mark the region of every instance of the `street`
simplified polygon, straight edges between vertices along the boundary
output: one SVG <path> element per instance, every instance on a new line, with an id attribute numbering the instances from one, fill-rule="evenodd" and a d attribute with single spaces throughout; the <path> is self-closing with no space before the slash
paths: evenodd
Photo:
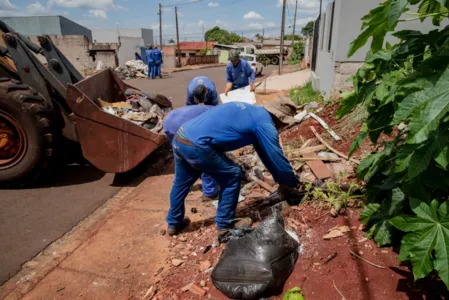
<path id="1" fill-rule="evenodd" d="M 216 67 L 207 69 L 188 71 L 172 73 L 170 77 L 161 79 L 150 80 L 144 79 L 134 79 L 126 82 L 131 85 L 143 90 L 146 90 L 160 93 L 172 98 L 172 101 L 175 108 L 181 107 L 185 105 L 187 87 L 191 79 L 196 76 L 207 76 L 215 83 L 218 93 L 223 93 L 225 88 L 226 83 L 225 78 L 226 78 L 225 67 Z M 273 65 L 269 65 L 263 69 L 263 76 L 269 75 L 280 67 Z"/>
<path id="2" fill-rule="evenodd" d="M 20 270 L 21 265 L 36 255 L 47 246 L 62 236 L 118 192 L 121 188 L 121 184 L 113 184 L 115 176 L 114 174 L 106 174 L 92 167 L 69 166 L 59 174 L 40 186 L 28 189 L 12 190 L 1 190 L 0 223 L 0 285 Z M 187 85 L 193 77 L 201 75 L 207 76 L 214 81 L 219 92 L 224 91 L 225 81 L 225 67 L 214 68 L 174 73 L 168 78 L 152 80 L 143 79 L 127 81 L 127 83 L 141 89 L 160 93 L 172 98 L 175 108 L 185 105 Z M 270 74 L 278 66 L 268 66 L 264 71 L 264 75 Z"/>

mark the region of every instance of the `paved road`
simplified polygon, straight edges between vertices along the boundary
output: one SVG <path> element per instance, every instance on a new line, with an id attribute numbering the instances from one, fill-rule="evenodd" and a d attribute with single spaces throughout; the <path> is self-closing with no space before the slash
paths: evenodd
<path id="1" fill-rule="evenodd" d="M 21 265 L 36 255 L 48 245 L 63 235 L 119 191 L 120 187 L 113 184 L 114 174 L 105 174 L 91 167 L 71 166 L 44 184 L 36 188 L 17 190 L 0 190 L 0 284 L 15 274 L 20 270 Z M 209 76 L 215 83 L 220 92 L 224 90 L 225 82 L 225 67 L 215 68 L 175 73 L 169 78 L 150 80 L 141 79 L 128 81 L 130 84 L 142 89 L 157 92 L 172 97 L 175 107 L 183 106 L 185 102 L 187 85 L 192 78 L 199 75 Z M 264 73 L 268 74 L 277 67 L 269 66 Z"/>
<path id="2" fill-rule="evenodd" d="M 225 78 L 225 67 L 217 67 L 213 68 L 198 70 L 172 73 L 170 77 L 165 77 L 162 79 L 149 80 L 145 79 L 136 79 L 128 81 L 127 83 L 140 89 L 160 93 L 172 98 L 175 109 L 185 105 L 186 97 L 186 91 L 188 84 L 193 77 L 201 75 L 209 77 L 214 82 L 219 93 L 225 92 L 224 91 L 226 83 Z M 270 65 L 264 68 L 263 75 L 271 74 L 271 72 L 279 68 L 276 66 Z"/>

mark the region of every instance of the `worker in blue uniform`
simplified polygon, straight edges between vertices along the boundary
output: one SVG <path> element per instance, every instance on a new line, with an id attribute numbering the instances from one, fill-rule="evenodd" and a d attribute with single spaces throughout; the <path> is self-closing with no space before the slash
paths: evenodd
<path id="1" fill-rule="evenodd" d="M 153 47 L 152 45 L 148 45 L 147 49 L 145 52 L 146 58 L 148 65 L 148 79 L 153 78 L 154 78 L 154 74 L 152 78 L 153 67 L 154 68 Z"/>
<path id="2" fill-rule="evenodd" d="M 218 95 L 214 84 L 208 77 L 204 76 L 197 76 L 191 80 L 188 86 L 187 91 L 187 96 L 186 105 L 194 105 L 202 103 L 206 105 L 210 105 L 215 106 L 219 104 L 218 99 Z"/>
<path id="3" fill-rule="evenodd" d="M 161 50 L 159 50 L 156 46 L 153 52 L 154 63 L 153 68 L 153 80 L 156 76 L 160 76 L 158 77 L 162 78 L 161 67 L 161 66 L 163 63 L 163 59 Z"/>
<path id="4" fill-rule="evenodd" d="M 233 224 L 240 191 L 241 169 L 224 153 L 252 144 L 263 163 L 276 181 L 280 183 L 280 192 L 282 196 L 288 190 L 294 190 L 299 183 L 299 180 L 281 149 L 277 129 L 297 121 L 293 118 L 296 112 L 296 106 L 289 100 L 280 99 L 265 103 L 264 107 L 256 106 L 241 102 L 231 102 L 216 107 L 206 112 L 182 125 L 173 141 L 173 149 L 175 157 L 175 178 L 170 197 L 170 209 L 166 219 L 168 224 L 168 235 L 177 235 L 187 226 L 187 222 L 184 218 L 185 210 L 184 201 L 192 186 L 203 172 L 210 174 L 218 183 L 220 188 L 216 222 L 219 236 L 226 234 Z"/>
<path id="5" fill-rule="evenodd" d="M 231 50 L 229 53 L 229 61 L 226 67 L 226 83 L 227 81 L 225 92 L 226 96 L 231 91 L 237 89 L 243 88 L 251 84 L 251 91 L 255 91 L 255 84 L 254 86 L 255 78 L 255 73 L 248 62 L 245 60 L 240 58 L 239 52 L 236 50 Z"/>
<path id="6" fill-rule="evenodd" d="M 167 115 L 164 120 L 164 132 L 168 138 L 171 144 L 176 133 L 183 124 L 192 119 L 213 108 L 213 106 L 205 105 L 194 105 L 190 106 L 187 106 L 174 110 Z M 201 176 L 203 193 L 202 201 L 208 201 L 217 195 L 217 182 L 209 175 L 204 172 Z"/>

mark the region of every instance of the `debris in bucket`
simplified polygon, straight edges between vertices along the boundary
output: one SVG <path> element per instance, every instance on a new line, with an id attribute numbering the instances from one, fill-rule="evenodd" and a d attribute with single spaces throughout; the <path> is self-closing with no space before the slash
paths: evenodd
<path id="1" fill-rule="evenodd" d="M 164 96 L 157 94 L 141 92 L 136 90 L 128 89 L 125 93 L 128 101 L 112 102 L 108 102 L 100 98 L 97 99 L 97 103 L 105 112 L 122 118 L 144 127 L 149 130 L 155 133 L 161 133 L 163 128 L 163 119 L 165 114 L 172 110 L 171 103 L 169 99 Z"/>
<path id="2" fill-rule="evenodd" d="M 143 61 L 137 60 L 130 60 L 125 63 L 125 66 L 121 66 L 116 68 L 115 71 L 120 78 L 128 80 L 134 78 L 143 78 L 147 77 L 148 71 L 148 67 Z"/>

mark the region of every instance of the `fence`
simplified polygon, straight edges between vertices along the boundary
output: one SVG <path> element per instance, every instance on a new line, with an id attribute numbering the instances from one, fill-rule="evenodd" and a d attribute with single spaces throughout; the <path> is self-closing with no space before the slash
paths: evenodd
<path id="1" fill-rule="evenodd" d="M 208 55 L 204 56 L 194 56 L 188 57 L 186 61 L 186 65 L 192 65 L 211 64 L 217 63 L 219 62 L 218 55 Z"/>

